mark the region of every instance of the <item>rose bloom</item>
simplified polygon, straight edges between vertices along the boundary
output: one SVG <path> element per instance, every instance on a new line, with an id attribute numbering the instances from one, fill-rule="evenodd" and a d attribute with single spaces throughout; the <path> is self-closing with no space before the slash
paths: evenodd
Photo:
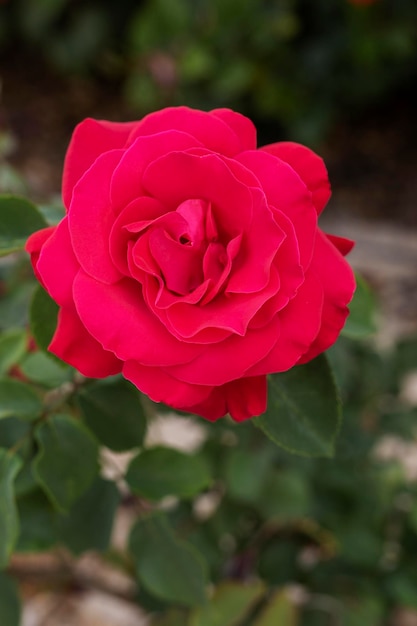
<path id="1" fill-rule="evenodd" d="M 153 113 L 136 122 L 118 123 L 86 119 L 76 127 L 66 156 L 63 178 L 63 199 L 68 214 L 58 225 L 34 233 L 26 243 L 37 278 L 60 307 L 57 330 L 48 349 L 89 377 L 104 377 L 120 373 L 153 400 L 214 420 L 229 413 L 237 422 L 265 412 L 267 400 L 266 374 L 281 372 L 313 358 L 333 344 L 345 322 L 355 285 L 353 274 L 343 255 L 353 246 L 351 241 L 322 233 L 316 222 L 331 193 L 324 161 L 306 147 L 282 141 L 256 150 L 256 131 L 250 120 L 226 108 L 205 112 L 180 106 Z"/>

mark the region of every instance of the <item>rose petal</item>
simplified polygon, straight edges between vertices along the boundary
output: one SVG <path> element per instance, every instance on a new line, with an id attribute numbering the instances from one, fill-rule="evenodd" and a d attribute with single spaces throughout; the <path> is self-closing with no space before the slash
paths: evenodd
<path id="1" fill-rule="evenodd" d="M 187 409 L 191 412 L 200 415 L 206 419 L 214 421 L 229 413 L 235 421 L 240 422 L 255 416 L 260 415 L 265 412 L 267 403 L 267 382 L 265 376 L 243 378 L 229 383 L 220 387 L 214 387 L 208 399 Z"/>
<path id="2" fill-rule="evenodd" d="M 257 145 L 257 135 L 255 126 L 250 119 L 238 113 L 226 108 L 218 108 L 210 111 L 210 115 L 217 117 L 227 124 L 233 130 L 240 140 L 240 151 L 256 149 Z"/>
<path id="3" fill-rule="evenodd" d="M 168 371 L 176 378 L 188 383 L 208 385 L 222 385 L 243 376 L 254 364 L 262 361 L 269 353 L 280 335 L 281 327 L 279 316 L 275 316 L 268 325 L 253 331 L 248 331 L 244 337 L 233 335 L 221 342 L 211 345 L 208 349 L 204 350 L 191 362 L 171 366 Z"/>
<path id="4" fill-rule="evenodd" d="M 193 338 L 203 330 L 211 327 L 215 329 L 223 329 L 241 336 L 245 334 L 250 321 L 263 304 L 278 292 L 280 284 L 278 274 L 274 271 L 267 286 L 263 290 L 250 295 L 244 294 L 230 294 L 226 297 L 221 296 L 202 306 L 195 306 L 181 302 L 170 307 L 166 312 L 165 321 L 170 331 L 180 340 Z M 158 314 L 158 310 L 154 308 L 155 313 Z"/>
<path id="5" fill-rule="evenodd" d="M 147 307 L 154 313 L 155 317 L 160 319 L 161 323 L 171 332 L 170 325 L 166 309 L 176 304 L 181 300 L 181 304 L 197 305 L 203 306 L 206 293 L 210 286 L 210 281 L 208 280 L 202 283 L 194 292 L 183 297 L 179 297 L 169 292 L 165 289 L 163 284 L 159 285 L 156 278 L 149 276 L 145 276 L 143 294 Z M 222 341 L 233 333 L 232 331 L 221 328 L 205 328 L 189 338 L 185 337 L 178 337 L 174 334 L 181 342 L 186 342 L 197 345 L 200 344 L 210 344 Z"/>
<path id="6" fill-rule="evenodd" d="M 165 131 L 169 131 L 173 129 L 187 133 L 193 136 L 207 148 L 215 152 L 229 156 L 233 156 L 241 151 L 241 143 L 238 137 L 229 124 L 226 123 L 217 117 L 209 113 L 182 106 L 183 107 L 170 107 L 150 114 L 144 117 L 130 138 L 130 141 L 139 136 L 152 135 Z"/>
<path id="7" fill-rule="evenodd" d="M 162 157 L 150 164 L 143 175 L 143 184 L 148 193 L 162 202 L 169 209 L 174 210 L 183 202 L 190 199 L 199 199 L 212 203 L 213 214 L 221 236 L 221 231 L 226 232 L 229 238 L 247 229 L 251 223 L 252 217 L 253 196 L 250 189 L 239 181 L 228 166 L 226 160 L 215 154 L 210 154 L 199 156 L 188 153 L 176 152 Z"/>
<path id="8" fill-rule="evenodd" d="M 255 174 L 261 183 L 269 203 L 290 218 L 295 229 L 299 246 L 301 264 L 304 269 L 308 268 L 312 256 L 317 220 L 317 215 L 312 201 L 311 194 L 297 173 L 288 164 L 265 152 L 259 151 L 247 151 L 236 158 Z"/>
<path id="9" fill-rule="evenodd" d="M 106 348 L 123 360 L 135 360 L 142 364 L 164 366 L 186 362 L 196 357 L 205 348 L 177 341 L 167 330 L 150 312 L 143 301 L 140 288 L 133 280 L 125 279 L 111 286 L 101 283 L 88 275 L 81 270 L 74 281 L 74 299 L 78 314 L 89 333 Z"/>
<path id="10" fill-rule="evenodd" d="M 349 313 L 347 306 L 353 296 L 355 289 L 355 280 L 353 271 L 342 255 L 325 234 L 319 231 L 316 242 L 311 268 L 319 279 L 324 289 L 324 301 L 320 331 L 315 341 L 303 358 L 301 362 L 307 362 L 331 346 L 336 341 Z"/>
<path id="11" fill-rule="evenodd" d="M 327 169 L 323 161 L 318 155 L 308 148 L 297 143 L 291 142 L 280 142 L 267 145 L 260 149 L 274 155 L 290 165 L 298 174 L 312 194 L 312 200 L 319 215 L 326 205 L 331 195 L 331 191 Z"/>
<path id="12" fill-rule="evenodd" d="M 68 220 L 66 216 L 58 225 L 49 239 L 45 242 L 40 253 L 37 268 L 46 289 L 52 298 L 61 306 L 72 306 L 73 302 L 72 291 L 73 282 L 76 275 L 80 268 L 73 251 L 68 229 Z"/>
<path id="13" fill-rule="evenodd" d="M 286 371 L 297 363 L 302 355 L 306 353 L 317 336 L 320 329 L 323 306 L 323 289 L 320 282 L 310 270 L 297 294 L 278 315 L 281 326 L 280 333 L 274 346 L 265 359 L 247 370 L 246 375 L 258 375 Z"/>
<path id="14" fill-rule="evenodd" d="M 174 408 L 187 411 L 190 406 L 204 401 L 208 396 L 212 389 L 211 387 L 192 385 L 187 384 L 173 378 L 166 372 L 157 367 L 148 367 L 141 365 L 135 361 L 127 360 L 123 367 L 123 375 L 143 392 L 156 402 L 163 402 L 168 404 Z"/>
<path id="15" fill-rule="evenodd" d="M 58 316 L 58 325 L 56 331 L 48 349 L 61 359 L 74 367 L 84 375 L 89 377 L 102 378 L 122 372 L 122 362 L 117 359 L 115 355 L 108 351 L 104 350 L 102 346 L 88 333 L 84 325 L 80 320 L 77 313 L 73 307 L 64 307 L 60 309 Z"/>
<path id="16" fill-rule="evenodd" d="M 200 146 L 200 142 L 188 133 L 175 130 L 168 130 L 151 135 L 138 137 L 128 148 L 114 171 L 112 178 L 110 196 L 113 207 L 118 211 L 144 193 L 142 185 L 142 175 L 149 163 L 166 154 L 175 151 L 181 151 Z"/>
<path id="17" fill-rule="evenodd" d="M 69 212 L 69 228 L 73 249 L 78 261 L 85 271 L 97 279 L 110 284 L 120 279 L 122 275 L 115 265 L 110 254 L 109 243 L 110 235 L 116 216 L 110 204 L 110 183 L 113 172 L 124 152 L 123 150 L 112 150 L 99 157 L 91 168 L 87 171 L 74 188 L 72 200 Z"/>
<path id="18" fill-rule="evenodd" d="M 175 294 L 184 295 L 188 294 L 200 285 L 203 277 L 201 251 L 198 246 L 184 245 L 179 242 L 174 240 L 167 232 L 161 229 L 154 229 L 149 235 L 149 244 L 150 252 L 161 270 L 167 289 Z"/>
<path id="19" fill-rule="evenodd" d="M 344 257 L 351 251 L 355 244 L 354 241 L 346 238 L 334 235 L 325 233 L 325 235 L 329 240 L 339 251 Z"/>
<path id="20" fill-rule="evenodd" d="M 234 263 L 226 289 L 226 293 L 244 293 L 248 294 L 257 292 L 265 288 L 270 279 L 271 265 L 279 249 L 287 236 L 274 218 L 272 211 L 265 202 L 261 202 L 258 206 L 254 207 L 254 218 L 250 227 L 245 234 L 240 248 L 240 252 Z"/>
<path id="21" fill-rule="evenodd" d="M 138 126 L 138 122 L 118 123 L 114 122 L 102 121 L 87 118 L 77 125 L 73 133 L 66 155 L 64 165 L 62 190 L 64 206 L 68 209 L 70 205 L 74 186 L 86 171 L 101 154 L 111 150 L 124 147 L 132 130 Z"/>
<path id="22" fill-rule="evenodd" d="M 109 236 L 109 246 L 111 258 L 114 264 L 121 273 L 129 276 L 128 256 L 129 242 L 134 243 L 138 237 L 138 233 L 144 230 L 157 219 L 166 213 L 166 211 L 162 204 L 153 198 L 145 196 L 132 201 L 118 216 L 115 220 Z"/>
<path id="23" fill-rule="evenodd" d="M 29 237 L 26 242 L 25 249 L 30 255 L 31 259 L 31 263 L 36 277 L 43 286 L 43 281 L 37 269 L 37 265 L 40 253 L 44 244 L 51 236 L 55 230 L 57 226 L 51 226 L 35 232 L 31 235 Z"/>
<path id="24" fill-rule="evenodd" d="M 279 277 L 280 283 L 279 291 L 268 300 L 250 321 L 249 327 L 254 328 L 261 327 L 268 323 L 276 313 L 285 307 L 288 303 L 296 294 L 299 287 L 304 281 L 305 274 L 299 262 L 299 251 L 294 228 L 290 220 L 282 212 L 274 211 L 275 219 L 287 236 L 277 251 L 271 271 L 277 272 Z"/>

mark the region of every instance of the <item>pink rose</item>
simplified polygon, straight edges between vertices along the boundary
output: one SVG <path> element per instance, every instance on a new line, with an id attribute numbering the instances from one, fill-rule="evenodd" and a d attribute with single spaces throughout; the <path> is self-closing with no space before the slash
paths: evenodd
<path id="1" fill-rule="evenodd" d="M 152 399 L 214 420 L 229 412 L 237 422 L 265 412 L 267 400 L 266 375 L 310 360 L 334 343 L 345 321 L 355 285 L 352 272 L 344 257 L 353 243 L 324 233 L 317 227 L 317 217 L 331 196 L 326 169 L 320 157 L 301 145 L 283 142 L 256 149 L 256 131 L 250 120 L 228 109 L 205 112 L 182 107 L 162 110 L 130 124 L 86 119 L 75 130 L 66 157 L 63 179 L 63 198 L 68 214 L 58 225 L 32 234 L 27 243 L 36 276 L 60 308 L 58 325 L 49 350 L 91 378 L 121 373 Z"/>

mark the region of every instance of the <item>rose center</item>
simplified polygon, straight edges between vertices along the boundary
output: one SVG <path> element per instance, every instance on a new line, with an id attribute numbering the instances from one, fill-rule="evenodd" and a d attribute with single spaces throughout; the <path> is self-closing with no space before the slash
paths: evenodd
<path id="1" fill-rule="evenodd" d="M 205 281 L 217 281 L 223 270 L 227 259 L 225 246 L 219 241 L 217 228 L 210 203 L 200 199 L 189 199 L 178 206 L 175 212 L 170 214 L 166 222 L 151 230 L 149 237 L 150 250 L 161 271 L 167 289 L 176 295 L 184 296 L 192 292 Z"/>

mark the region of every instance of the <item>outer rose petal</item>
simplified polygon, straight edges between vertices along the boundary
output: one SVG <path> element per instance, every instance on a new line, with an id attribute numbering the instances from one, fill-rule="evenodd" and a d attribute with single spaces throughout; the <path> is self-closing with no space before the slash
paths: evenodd
<path id="1" fill-rule="evenodd" d="M 110 235 L 116 216 L 110 204 L 110 190 L 111 176 L 125 151 L 119 150 L 112 150 L 100 156 L 80 180 L 74 189 L 68 219 L 69 227 L 73 248 L 78 261 L 85 271 L 97 279 L 110 284 L 120 279 L 122 275 L 114 264 L 110 253 L 109 244 Z"/>
<path id="2" fill-rule="evenodd" d="M 252 377 L 236 380 L 219 387 L 196 385 L 191 385 L 182 382 L 155 368 L 144 367 L 133 361 L 127 361 L 123 368 L 123 375 L 154 401 L 166 403 L 174 408 L 199 415 L 211 421 L 215 421 L 229 412 L 235 421 L 242 421 L 261 414 L 266 410 L 267 396 L 267 385 L 265 376 Z"/>
<path id="3" fill-rule="evenodd" d="M 123 367 L 123 375 L 154 401 L 157 402 L 164 402 L 177 409 L 188 411 L 190 406 L 201 403 L 206 400 L 213 388 L 209 386 L 193 385 L 179 381 L 157 367 L 154 368 L 141 365 L 135 361 L 127 360 Z"/>
<path id="4" fill-rule="evenodd" d="M 347 306 L 353 296 L 355 289 L 355 280 L 353 272 L 350 266 L 324 233 L 319 230 L 316 242 L 316 246 L 310 270 L 316 274 L 323 286 L 324 292 L 324 300 L 321 327 L 318 336 L 300 362 L 307 362 L 331 346 L 336 340 L 342 328 L 349 313 Z"/>
<path id="5" fill-rule="evenodd" d="M 228 126 L 234 130 L 240 141 L 241 147 L 241 151 L 256 149 L 257 145 L 257 135 L 255 126 L 250 119 L 227 108 L 221 108 L 210 111 L 211 114 L 225 122 Z"/>
<path id="6" fill-rule="evenodd" d="M 262 186 L 269 204 L 286 215 L 294 225 L 300 252 L 300 262 L 304 269 L 308 267 L 312 255 L 317 222 L 317 215 L 312 200 L 311 194 L 302 180 L 293 168 L 285 162 L 276 157 L 261 151 L 249 151 L 239 155 L 237 159 L 257 176 Z"/>
<path id="7" fill-rule="evenodd" d="M 71 201 L 74 186 L 85 172 L 100 155 L 110 150 L 124 147 L 132 130 L 138 126 L 139 122 L 115 123 L 117 122 L 100 121 L 88 118 L 75 127 L 66 155 L 64 165 L 62 189 L 64 206 L 68 209 Z"/>
<path id="8" fill-rule="evenodd" d="M 207 148 L 213 152 L 217 152 L 226 156 L 233 156 L 241 151 L 241 143 L 238 137 L 229 124 L 224 122 L 219 118 L 206 112 L 185 107 L 171 107 L 150 114 L 144 117 L 137 128 L 131 136 L 130 140 L 139 136 L 150 135 L 164 131 L 168 131 L 173 129 L 187 133 L 193 136 Z"/>
<path id="9" fill-rule="evenodd" d="M 254 363 L 262 362 L 269 353 L 280 335 L 280 319 L 276 316 L 265 327 L 247 332 L 245 338 L 233 335 L 223 341 L 208 347 L 195 360 L 188 363 L 174 365 L 166 369 L 174 376 L 182 381 L 194 384 L 222 385 L 245 375 L 247 371 L 252 369 Z"/>
<path id="10" fill-rule="evenodd" d="M 339 251 L 344 257 L 351 251 L 355 244 L 355 242 L 349 239 L 342 237 L 329 234 L 326 233 L 326 236 L 330 241 Z"/>
<path id="11" fill-rule="evenodd" d="M 113 207 L 120 210 L 144 193 L 142 185 L 142 175 L 147 166 L 156 159 L 172 151 L 182 151 L 203 145 L 188 133 L 171 130 L 152 135 L 140 136 L 127 148 L 112 177 L 110 193 Z"/>
<path id="12" fill-rule="evenodd" d="M 132 280 L 126 279 L 110 286 L 102 283 L 89 276 L 81 270 L 74 281 L 74 298 L 78 313 L 88 332 L 108 350 L 114 353 L 122 360 L 135 360 L 148 366 L 165 366 L 187 362 L 196 357 L 205 348 L 176 340 L 149 310 L 144 303 L 139 285 Z"/>
<path id="13" fill-rule="evenodd" d="M 215 387 L 206 401 L 188 408 L 189 412 L 195 413 L 211 421 L 214 421 L 229 413 L 235 421 L 240 422 L 255 416 L 258 416 L 265 412 L 267 404 L 267 380 L 265 376 L 257 376 L 238 379 L 220 387 Z"/>
<path id="14" fill-rule="evenodd" d="M 40 283 L 44 286 L 43 281 L 37 269 L 37 264 L 39 257 L 41 251 L 44 244 L 51 236 L 54 232 L 57 226 L 51 226 L 44 229 L 37 231 L 30 236 L 27 241 L 25 246 L 25 250 L 30 254 L 32 266 L 36 277 Z"/>
<path id="15" fill-rule="evenodd" d="M 261 147 L 260 149 L 276 156 L 291 166 L 298 174 L 312 194 L 312 199 L 318 214 L 320 214 L 330 198 L 331 192 L 327 169 L 323 161 L 318 155 L 308 148 L 297 143 L 289 142 L 280 142 Z"/>
<path id="16" fill-rule="evenodd" d="M 211 153 L 199 156 L 185 152 L 172 152 L 156 160 L 149 165 L 143 175 L 143 184 L 148 193 L 159 200 L 170 210 L 174 210 L 182 203 L 193 198 L 212 202 L 214 215 L 217 225 L 229 234 L 234 236 L 249 227 L 252 220 L 253 206 L 253 195 L 247 185 L 240 182 L 228 166 L 228 160 L 224 159 L 219 155 Z"/>
<path id="17" fill-rule="evenodd" d="M 320 283 L 311 271 L 306 276 L 305 281 L 294 298 L 289 303 L 279 314 L 281 326 L 281 331 L 274 346 L 265 359 L 247 370 L 246 375 L 258 375 L 284 371 L 289 369 L 299 362 L 300 357 L 307 351 L 318 334 L 322 317 L 323 297 L 323 290 Z"/>
<path id="18" fill-rule="evenodd" d="M 64 307 L 60 309 L 58 316 L 58 326 L 50 345 L 48 349 L 54 354 L 77 369 L 84 375 L 89 377 L 102 378 L 119 373 L 122 371 L 122 362 L 117 359 L 114 354 L 103 349 L 101 345 L 89 334 L 80 320 L 74 308 Z"/>
<path id="19" fill-rule="evenodd" d="M 73 251 L 68 229 L 68 221 L 65 217 L 55 229 L 51 237 L 45 242 L 39 255 L 39 259 L 37 265 L 37 269 L 50 296 L 61 306 L 73 306 L 73 300 L 72 289 L 73 281 L 80 268 Z"/>

